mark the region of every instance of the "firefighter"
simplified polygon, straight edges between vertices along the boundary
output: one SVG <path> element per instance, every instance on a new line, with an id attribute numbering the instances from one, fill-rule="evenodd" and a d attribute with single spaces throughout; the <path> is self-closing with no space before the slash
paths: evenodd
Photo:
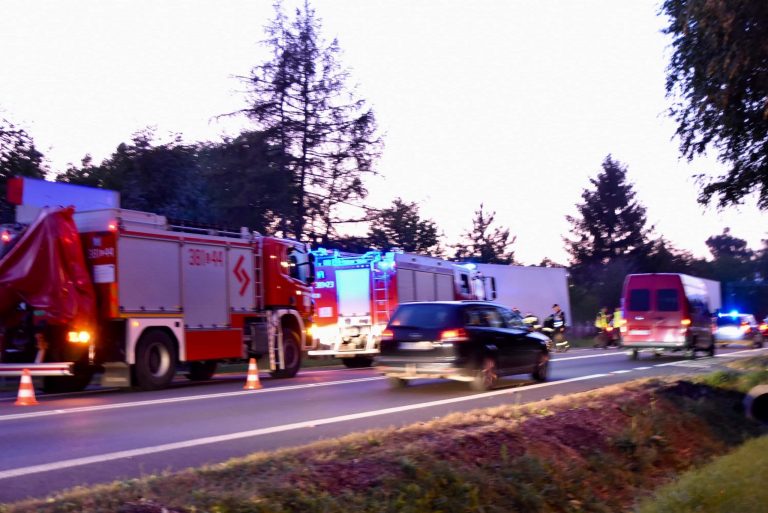
<path id="1" fill-rule="evenodd" d="M 597 314 L 595 321 L 595 325 L 597 332 L 595 347 L 606 348 L 610 339 L 609 331 L 610 325 L 607 307 L 602 307 Z"/>
<path id="2" fill-rule="evenodd" d="M 611 323 L 613 328 L 612 335 L 610 342 L 617 347 L 620 345 L 621 335 L 621 328 L 624 324 L 623 313 L 621 307 L 616 307 L 614 310 L 612 319 Z"/>

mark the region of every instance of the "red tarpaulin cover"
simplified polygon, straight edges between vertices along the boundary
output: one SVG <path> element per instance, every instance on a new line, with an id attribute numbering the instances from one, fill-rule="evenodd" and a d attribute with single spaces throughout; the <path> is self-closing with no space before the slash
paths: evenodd
<path id="1" fill-rule="evenodd" d="M 73 219 L 73 208 L 48 209 L 44 207 L 36 219 L 20 236 L 16 243 L 0 261 L 0 317 L 7 318 L 15 313 L 16 307 L 22 300 L 35 310 L 43 310 L 45 314 L 42 318 L 49 324 L 63 325 L 68 324 L 79 330 L 94 329 L 96 317 L 96 302 L 94 288 L 85 261 L 79 235 Z"/>

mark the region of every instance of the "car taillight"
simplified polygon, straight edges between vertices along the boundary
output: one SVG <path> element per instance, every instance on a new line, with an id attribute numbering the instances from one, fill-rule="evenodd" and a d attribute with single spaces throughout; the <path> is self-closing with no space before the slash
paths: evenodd
<path id="1" fill-rule="evenodd" d="M 464 328 L 445 330 L 440 333 L 440 338 L 439 338 L 441 342 L 459 342 L 468 340 L 468 336 L 466 331 Z"/>
<path id="2" fill-rule="evenodd" d="M 764 331 L 762 332 L 768 331 L 768 323 L 761 323 L 759 327 L 760 331 Z"/>
<path id="3" fill-rule="evenodd" d="M 380 340 L 383 341 L 389 341 L 393 340 L 394 336 L 393 330 L 385 329 L 381 332 L 380 336 Z"/>
<path id="4" fill-rule="evenodd" d="M 683 327 L 687 327 L 691 325 L 691 319 L 685 318 L 681 320 L 681 324 Z"/>
<path id="5" fill-rule="evenodd" d="M 751 329 L 749 324 L 745 322 L 743 322 L 740 327 L 742 332 L 746 333 L 750 331 L 750 329 Z"/>

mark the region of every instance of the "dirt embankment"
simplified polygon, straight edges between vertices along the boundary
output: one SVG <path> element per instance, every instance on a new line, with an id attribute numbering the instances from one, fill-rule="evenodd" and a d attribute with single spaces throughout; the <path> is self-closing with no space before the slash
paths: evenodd
<path id="1" fill-rule="evenodd" d="M 638 499 L 682 472 L 724 454 L 747 439 L 765 433 L 765 428 L 743 418 L 742 393 L 683 379 L 647 380 L 521 406 L 512 405 L 462 414 L 406 428 L 374 431 L 300 448 L 256 455 L 220 466 L 120 483 L 116 486 L 81 490 L 49 500 L 1 508 L 9 512 L 52 511 L 105 511 L 126 513 L 197 512 L 402 512 L 631 512 Z"/>

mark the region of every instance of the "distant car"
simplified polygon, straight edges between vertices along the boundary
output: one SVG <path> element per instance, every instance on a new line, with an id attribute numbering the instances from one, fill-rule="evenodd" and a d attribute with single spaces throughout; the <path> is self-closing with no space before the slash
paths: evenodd
<path id="1" fill-rule="evenodd" d="M 730 343 L 751 343 L 752 347 L 763 347 L 764 335 L 754 316 L 750 314 L 733 312 L 718 314 L 716 323 L 715 336 L 716 343 L 720 345 L 726 345 Z"/>
<path id="2" fill-rule="evenodd" d="M 388 377 L 393 387 L 402 387 L 415 378 L 443 378 L 469 382 L 472 389 L 481 391 L 493 388 L 497 383 L 499 376 L 530 373 L 536 381 L 545 381 L 548 376 L 550 356 L 547 337 L 520 326 L 519 318 L 511 310 L 493 303 L 477 301 L 407 302 L 398 306 L 381 336 L 380 353 L 375 359 L 377 368 Z"/>
<path id="3" fill-rule="evenodd" d="M 761 324 L 759 325 L 759 329 L 762 335 L 764 340 L 767 336 L 768 338 L 768 316 L 766 316 L 763 320 Z"/>

